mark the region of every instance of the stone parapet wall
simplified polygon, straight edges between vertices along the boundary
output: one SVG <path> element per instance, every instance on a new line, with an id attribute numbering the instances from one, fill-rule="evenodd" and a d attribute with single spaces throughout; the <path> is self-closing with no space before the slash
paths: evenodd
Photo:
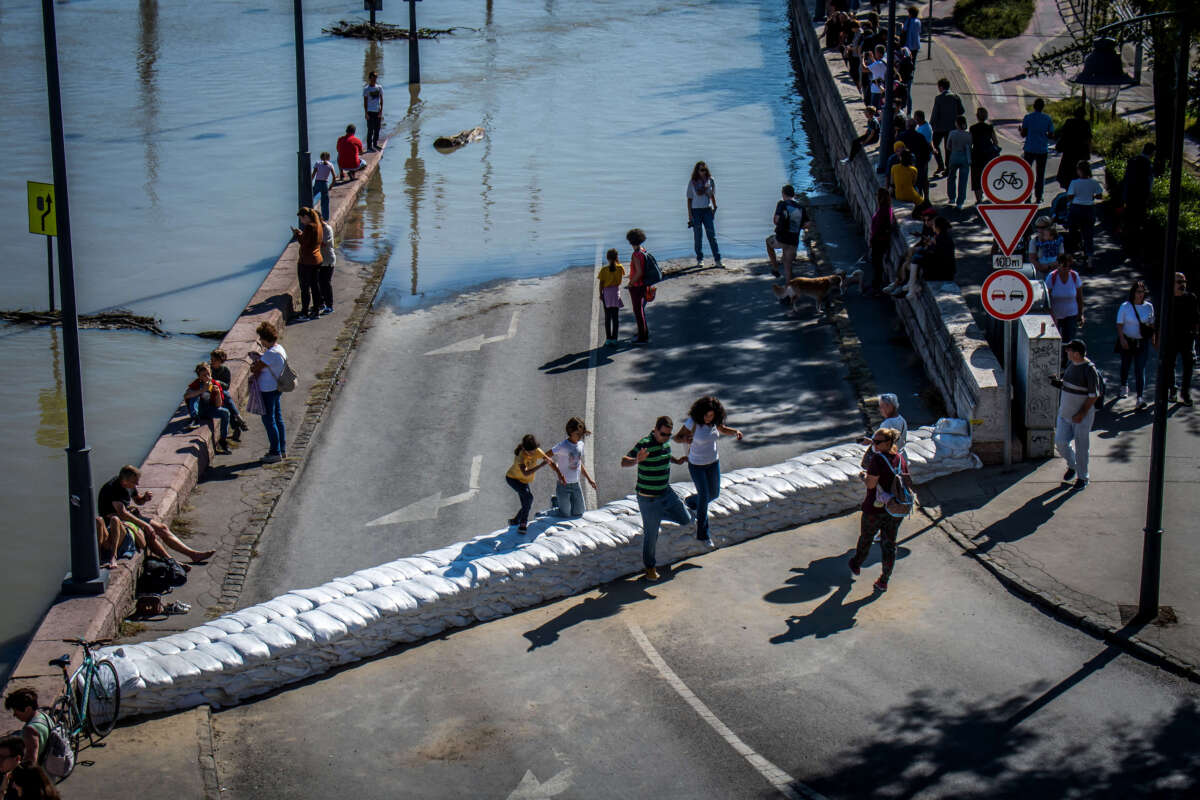
<path id="1" fill-rule="evenodd" d="M 990 349 L 960 292 L 935 292 L 923 285 L 913 298 L 896 298 L 898 312 L 912 345 L 924 364 L 925 372 L 941 394 L 949 415 L 973 421 L 974 450 L 988 463 L 1002 459 L 1004 428 L 1003 368 Z M 813 24 L 806 0 L 791 0 L 791 18 L 796 50 L 828 160 L 832 164 L 852 214 L 862 228 L 864 241 L 869 237 L 870 219 L 876 208 L 876 195 L 882 179 L 876 174 L 874 163 L 864 152 L 845 164 L 840 160 L 848 154 L 851 141 L 866 130 L 861 94 L 849 81 L 840 53 L 824 51 L 820 40 L 824 29 Z M 893 238 L 888 263 L 894 266 L 904 261 L 908 243 L 899 232 Z M 863 119 L 862 130 L 855 120 Z"/>
<path id="2" fill-rule="evenodd" d="M 533 535 L 521 536 L 508 529 L 359 571 L 312 589 L 298 589 L 260 604 L 222 616 L 196 628 L 148 642 L 104 648 L 101 655 L 114 661 L 122 684 L 121 716 L 143 715 L 208 705 L 221 708 L 386 651 L 400 643 L 415 642 L 447 630 L 493 619 L 542 602 L 575 594 L 641 570 L 642 527 L 636 499 L 632 494 L 573 520 L 553 520 Z M 721 476 L 722 493 L 710 506 L 713 536 L 726 545 L 851 510 L 860 504 L 865 490 L 858 478 L 864 446 L 848 444 L 811 452 L 769 467 L 743 469 Z M 914 480 L 920 482 L 981 465 L 964 443 L 935 436 L 931 428 L 910 430 L 907 452 Z M 658 543 L 658 562 L 668 563 L 706 552 L 690 532 L 667 522 Z M 682 496 L 693 494 L 692 484 L 674 484 L 672 489 Z"/>

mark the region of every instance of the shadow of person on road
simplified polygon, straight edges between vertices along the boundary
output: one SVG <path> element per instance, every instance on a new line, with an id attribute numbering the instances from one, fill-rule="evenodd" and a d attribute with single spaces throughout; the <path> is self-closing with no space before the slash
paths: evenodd
<path id="1" fill-rule="evenodd" d="M 1037 531 L 1042 525 L 1051 521 L 1058 509 L 1076 493 L 1073 487 L 1067 484 L 1060 484 L 1032 498 L 1019 508 L 974 534 L 970 538 L 975 545 L 977 553 L 986 553 L 996 546 L 1017 541 Z"/>
<path id="2" fill-rule="evenodd" d="M 650 593 L 650 589 L 674 578 L 677 573 L 693 569 L 701 569 L 699 565 L 686 562 L 673 566 L 660 568 L 661 579 L 655 583 L 650 583 L 639 577 L 622 579 L 599 587 L 600 596 L 589 596 L 559 615 L 540 626 L 523 634 L 530 642 L 527 652 L 552 644 L 557 641 L 561 632 L 581 623 L 607 618 L 619 613 L 622 607 L 644 600 L 656 599 L 656 595 Z"/>
<path id="3" fill-rule="evenodd" d="M 596 354 L 595 368 L 613 363 L 613 355 L 634 349 L 632 345 L 628 340 L 623 340 L 615 346 L 601 345 L 594 348 L 564 355 L 540 365 L 538 369 L 549 375 L 556 375 L 578 370 L 592 368 L 591 358 L 592 352 Z"/>
<path id="4" fill-rule="evenodd" d="M 843 602 L 854 584 L 847 563 L 855 550 L 849 549 L 841 554 L 815 559 L 807 567 L 791 569 L 795 575 L 786 581 L 788 585 L 767 593 L 763 598 L 770 603 L 789 604 L 810 602 L 828 594 L 825 600 L 809 614 L 788 616 L 785 620 L 789 630 L 768 640 L 774 644 L 785 643 L 809 636 L 823 638 L 854 627 L 857 610 L 876 599 L 878 592 L 847 604 Z M 879 560 L 874 548 L 864 567 Z M 910 552 L 905 548 L 897 548 L 897 560 Z"/>
<path id="5" fill-rule="evenodd" d="M 808 615 L 793 615 L 786 618 L 787 631 L 768 639 L 773 644 L 782 644 L 798 640 L 808 636 L 816 638 L 824 638 L 854 627 L 856 623 L 856 614 L 860 608 L 875 601 L 882 593 L 874 590 L 869 595 L 849 603 L 843 602 L 850 592 L 853 585 L 848 572 L 843 581 L 830 596 Z"/>

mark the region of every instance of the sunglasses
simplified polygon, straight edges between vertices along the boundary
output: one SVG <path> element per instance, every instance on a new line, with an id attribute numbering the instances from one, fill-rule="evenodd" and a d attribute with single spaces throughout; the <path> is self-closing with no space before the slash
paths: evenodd
<path id="1" fill-rule="evenodd" d="M 671 431 L 656 430 L 655 433 L 656 436 L 665 438 L 671 436 Z"/>

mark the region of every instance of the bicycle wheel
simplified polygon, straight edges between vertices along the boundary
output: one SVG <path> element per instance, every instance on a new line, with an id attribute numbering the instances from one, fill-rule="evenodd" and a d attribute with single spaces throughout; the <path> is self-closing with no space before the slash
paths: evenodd
<path id="1" fill-rule="evenodd" d="M 88 729 L 96 736 L 102 738 L 108 734 L 114 726 L 119 712 L 120 688 L 117 673 L 113 664 L 107 660 L 97 661 L 90 673 L 86 712 Z"/>
<path id="2" fill-rule="evenodd" d="M 68 776 L 78 762 L 78 748 L 79 742 L 78 729 L 78 721 L 73 704 L 65 695 L 57 698 L 50 710 L 50 715 L 55 722 L 60 725 L 65 732 L 72 751 L 71 770 L 65 775 L 56 779 L 56 782 L 60 782 Z"/>

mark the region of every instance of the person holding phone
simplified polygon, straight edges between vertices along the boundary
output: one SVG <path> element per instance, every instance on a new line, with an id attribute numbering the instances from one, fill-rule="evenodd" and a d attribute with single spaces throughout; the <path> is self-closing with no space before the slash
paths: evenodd
<path id="1" fill-rule="evenodd" d="M 715 183 L 704 161 L 697 161 L 686 190 L 686 202 L 688 217 L 688 225 L 693 231 L 697 267 L 703 266 L 702 249 L 702 228 L 707 237 L 716 268 L 723 267 L 718 245 L 715 236 L 715 213 L 717 209 L 717 202 L 715 196 Z"/>

